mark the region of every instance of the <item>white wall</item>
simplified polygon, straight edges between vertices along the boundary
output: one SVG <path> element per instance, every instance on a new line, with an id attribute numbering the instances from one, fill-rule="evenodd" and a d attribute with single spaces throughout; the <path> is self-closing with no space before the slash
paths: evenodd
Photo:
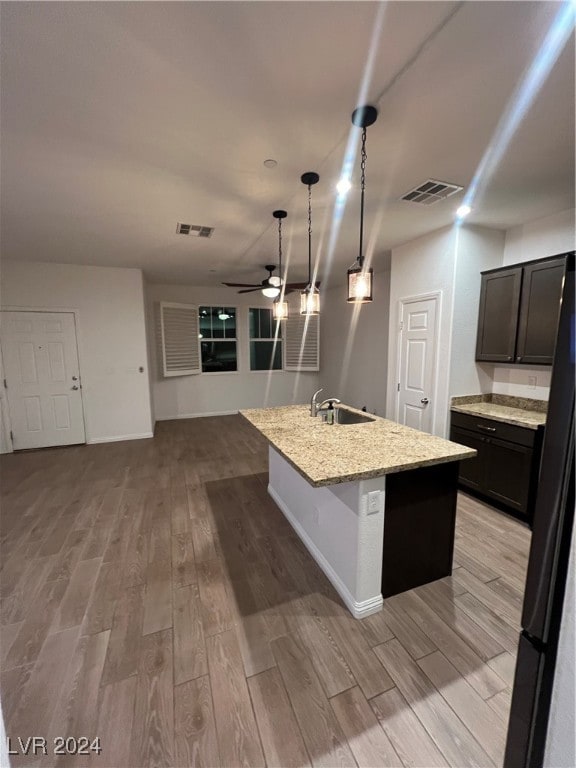
<path id="1" fill-rule="evenodd" d="M 493 383 L 492 378 L 492 366 L 475 363 L 475 355 L 481 282 L 480 275 L 481 271 L 501 266 L 504 246 L 504 232 L 480 227 L 462 226 L 459 233 L 455 256 L 454 294 L 449 395 L 453 396 L 492 392 Z"/>
<path id="2" fill-rule="evenodd" d="M 536 366 L 532 367 L 524 366 L 504 366 L 494 365 L 493 376 L 492 392 L 499 394 L 543 400 L 548 401 L 549 397 L 551 377 L 551 366 Z"/>
<path id="3" fill-rule="evenodd" d="M 399 333 L 399 316 L 400 300 L 438 291 L 441 295 L 438 322 L 438 352 L 436 364 L 436 393 L 432 431 L 435 435 L 444 436 L 447 430 L 450 360 L 455 264 L 458 230 L 454 228 L 444 228 L 392 250 L 390 289 L 389 361 L 386 416 L 392 420 L 396 419 L 397 386 L 397 368 Z"/>
<path id="4" fill-rule="evenodd" d="M 355 306 L 346 303 L 346 285 L 340 285 L 322 293 L 322 332 L 320 386 L 324 388 L 323 397 L 333 396 L 352 406 L 359 408 L 366 406 L 368 411 L 384 415 L 386 408 L 386 396 L 388 365 L 388 345 L 390 270 L 374 274 L 373 303 Z"/>
<path id="5" fill-rule="evenodd" d="M 147 321 L 153 405 L 156 420 L 163 420 L 235 412 L 243 408 L 265 407 L 308 402 L 314 391 L 320 387 L 318 373 L 301 373 L 278 371 L 270 372 L 250 372 L 248 329 L 248 307 L 271 307 L 271 300 L 263 297 L 259 291 L 252 294 L 238 295 L 234 289 L 177 285 L 147 284 L 146 289 Z M 156 306 L 161 300 L 202 305 L 233 306 L 238 308 L 237 322 L 238 330 L 238 372 L 194 375 L 163 378 L 159 367 L 156 334 Z M 322 348 L 323 325 L 321 317 L 320 343 Z"/>
<path id="6" fill-rule="evenodd" d="M 142 272 L 136 269 L 79 266 L 60 264 L 3 262 L 2 267 L 1 303 L 3 309 L 34 309 L 75 311 L 77 320 L 77 335 L 87 442 L 94 442 L 152 436 L 152 428 L 144 315 L 144 297 Z M 138 370 L 141 365 L 145 369 L 142 374 Z"/>
<path id="7" fill-rule="evenodd" d="M 576 665 L 575 661 L 576 635 L 576 528 L 573 533 L 569 566 L 556 665 L 544 764 L 548 768 L 573 768 L 576 764 Z"/>
<path id="8" fill-rule="evenodd" d="M 507 230 L 504 254 L 504 265 L 534 260 L 576 249 L 575 222 L 576 210 L 569 209 Z"/>

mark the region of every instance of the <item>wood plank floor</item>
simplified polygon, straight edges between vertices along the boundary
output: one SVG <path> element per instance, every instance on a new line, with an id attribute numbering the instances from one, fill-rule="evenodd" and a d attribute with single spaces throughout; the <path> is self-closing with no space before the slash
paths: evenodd
<path id="1" fill-rule="evenodd" d="M 54 756 L 50 741 L 48 756 L 13 757 L 13 765 L 133 767 L 158 766 L 498 766 L 502 764 L 530 531 L 519 523 L 466 496 L 459 496 L 454 576 L 386 600 L 383 612 L 358 622 L 353 619 L 266 492 L 267 444 L 238 416 L 158 423 L 153 440 L 28 452 L 2 457 L 0 692 L 7 732 L 13 743 L 28 736 L 101 738 L 101 755 Z"/>

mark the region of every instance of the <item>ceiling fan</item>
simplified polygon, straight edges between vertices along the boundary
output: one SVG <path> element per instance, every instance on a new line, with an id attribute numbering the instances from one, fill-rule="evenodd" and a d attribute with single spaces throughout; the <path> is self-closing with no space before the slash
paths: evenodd
<path id="1" fill-rule="evenodd" d="M 274 265 L 267 265 L 264 267 L 269 273 L 268 277 L 262 280 L 260 284 L 252 284 L 227 282 L 223 282 L 223 285 L 230 287 L 243 288 L 237 292 L 240 294 L 268 289 L 276 289 L 278 293 L 281 286 L 281 278 L 272 274 L 277 267 Z M 295 290 L 300 290 L 306 287 L 307 283 L 296 283 L 288 282 L 285 287 L 285 294 Z"/>

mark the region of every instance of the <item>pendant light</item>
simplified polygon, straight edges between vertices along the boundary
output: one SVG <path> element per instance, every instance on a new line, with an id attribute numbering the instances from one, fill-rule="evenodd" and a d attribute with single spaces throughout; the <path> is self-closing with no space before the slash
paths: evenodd
<path id="1" fill-rule="evenodd" d="M 282 220 L 288 216 L 286 210 L 274 210 L 273 215 L 278 221 L 278 245 L 279 267 L 279 275 L 281 282 L 281 294 L 277 297 L 273 303 L 273 316 L 275 320 L 282 320 L 288 318 L 288 302 L 284 300 L 286 281 L 283 276 L 282 269 Z"/>
<path id="2" fill-rule="evenodd" d="M 311 237 L 312 233 L 311 214 L 311 187 L 319 181 L 319 175 L 314 172 L 306 172 L 301 177 L 301 182 L 308 187 L 308 284 L 304 290 L 300 293 L 300 315 L 319 315 L 320 311 L 320 296 L 319 291 L 316 285 L 312 280 L 311 259 Z"/>
<path id="3" fill-rule="evenodd" d="M 373 301 L 373 269 L 364 267 L 363 241 L 365 184 L 366 148 L 366 129 L 376 121 L 378 112 L 375 107 L 369 105 L 355 109 L 352 115 L 352 123 L 356 126 L 362 128 L 361 149 L 361 196 L 360 219 L 359 253 L 355 262 L 347 271 L 348 296 L 347 301 L 351 303 L 365 303 Z"/>

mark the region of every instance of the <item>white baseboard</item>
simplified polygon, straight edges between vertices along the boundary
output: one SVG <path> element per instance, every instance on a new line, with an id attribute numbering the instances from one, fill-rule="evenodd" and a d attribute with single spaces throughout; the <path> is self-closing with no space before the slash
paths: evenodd
<path id="1" fill-rule="evenodd" d="M 316 546 L 300 523 L 293 515 L 286 504 L 274 489 L 268 484 L 268 493 L 272 497 L 296 532 L 314 559 L 321 568 L 340 596 L 354 617 L 358 619 L 364 618 L 381 610 L 384 601 L 381 594 L 367 600 L 359 602 L 355 600 L 353 596 L 321 552 Z"/>
<path id="2" fill-rule="evenodd" d="M 134 434 L 98 438 L 94 438 L 87 440 L 87 444 L 95 444 L 113 442 L 135 440 L 141 439 L 152 438 L 153 436 L 153 432 L 146 432 L 148 433 Z"/>
<path id="3" fill-rule="evenodd" d="M 210 412 L 204 412 L 179 414 L 163 417 L 157 417 L 156 421 L 162 421 L 182 419 L 188 419 L 206 417 L 234 415 L 238 414 L 238 409 L 233 410 Z"/>

